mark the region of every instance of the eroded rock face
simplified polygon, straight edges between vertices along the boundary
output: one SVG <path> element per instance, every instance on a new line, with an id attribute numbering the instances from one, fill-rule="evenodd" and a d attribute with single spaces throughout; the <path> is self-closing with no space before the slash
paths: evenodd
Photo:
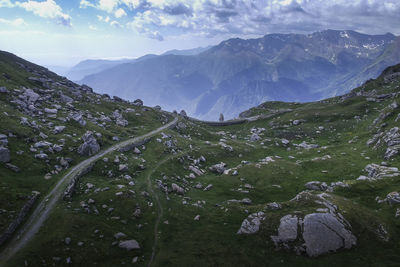
<path id="1" fill-rule="evenodd" d="M 96 138 L 93 136 L 93 132 L 89 131 L 88 131 L 82 136 L 82 140 L 85 142 L 78 148 L 78 153 L 85 156 L 90 156 L 100 151 L 100 146 L 97 142 Z"/>
<path id="2" fill-rule="evenodd" d="M 238 234 L 253 234 L 258 232 L 262 221 L 265 220 L 265 213 L 260 211 L 260 212 L 253 213 L 248 216 L 242 223 L 240 228 L 237 233 Z"/>

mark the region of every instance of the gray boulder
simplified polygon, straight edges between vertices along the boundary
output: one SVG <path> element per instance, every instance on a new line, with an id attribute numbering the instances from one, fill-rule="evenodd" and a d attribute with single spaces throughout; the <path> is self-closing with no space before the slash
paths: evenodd
<path id="1" fill-rule="evenodd" d="M 398 192 L 392 192 L 387 195 L 386 199 L 389 204 L 400 204 L 400 193 Z"/>
<path id="2" fill-rule="evenodd" d="M 6 87 L 0 87 L 0 93 L 8 93 L 9 92 Z"/>
<path id="3" fill-rule="evenodd" d="M 176 193 L 176 194 L 183 195 L 184 195 L 185 191 L 183 188 L 178 185 L 174 183 L 170 186 L 172 186 L 172 191 Z"/>
<path id="4" fill-rule="evenodd" d="M 244 219 L 239 230 L 238 230 L 237 234 L 254 234 L 258 232 L 262 221 L 265 220 L 265 213 L 260 211 L 260 212 L 253 213 L 249 215 L 246 219 Z"/>
<path id="5" fill-rule="evenodd" d="M 96 138 L 93 136 L 93 132 L 89 131 L 88 131 L 82 136 L 83 144 L 80 145 L 78 149 L 78 153 L 81 155 L 88 156 L 95 154 L 100 151 L 100 146 L 97 142 Z"/>
<path id="6" fill-rule="evenodd" d="M 125 249 L 129 251 L 135 249 L 140 249 L 139 243 L 135 240 L 124 240 L 126 241 L 122 241 L 119 243 L 119 247 L 123 249 Z"/>
<path id="7" fill-rule="evenodd" d="M 53 132 L 54 134 L 58 134 L 64 131 L 66 127 L 67 126 L 55 126 Z"/>
<path id="8" fill-rule="evenodd" d="M 214 165 L 209 168 L 210 171 L 216 173 L 220 174 L 224 173 L 226 165 L 226 164 L 222 162 L 218 164 L 216 164 Z"/>
<path id="9" fill-rule="evenodd" d="M 307 255 L 312 257 L 331 252 L 333 252 L 339 249 L 344 248 L 348 249 L 356 244 L 356 237 L 352 234 L 350 230 L 346 229 L 344 222 L 342 221 L 332 213 L 312 213 L 314 214 L 309 214 L 304 217 L 304 227 L 303 238 L 305 242 L 306 250 Z"/>
<path id="10" fill-rule="evenodd" d="M 10 153 L 9 149 L 4 147 L 0 146 L 0 162 L 1 162 L 5 163 L 10 161 L 11 160 Z"/>
<path id="11" fill-rule="evenodd" d="M 3 146 L 7 146 L 8 142 L 8 137 L 6 135 L 2 134 L 0 134 L 0 146 L 3 145 Z"/>
<path id="12" fill-rule="evenodd" d="M 316 181 L 312 181 L 307 183 L 306 182 L 305 187 L 310 190 L 323 191 L 327 190 L 328 187 L 326 183 L 324 182 L 320 183 L 322 182 Z"/>

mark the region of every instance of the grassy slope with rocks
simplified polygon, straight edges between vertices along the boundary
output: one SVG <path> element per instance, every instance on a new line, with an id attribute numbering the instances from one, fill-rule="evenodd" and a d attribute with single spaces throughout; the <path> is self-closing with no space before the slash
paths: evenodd
<path id="1" fill-rule="evenodd" d="M 370 81 L 346 95 L 312 103 L 295 103 L 267 102 L 246 112 L 246 116 L 264 115 L 287 109 L 291 111 L 244 124 L 220 127 L 209 126 L 182 118 L 175 129 L 165 130 L 135 151 L 115 152 L 98 161 L 90 172 L 81 178 L 76 191 L 70 200 L 60 202 L 35 239 L 9 262 L 8 266 L 20 266 L 26 263 L 30 266 L 44 265 L 109 266 L 134 263 L 139 266 L 147 266 L 153 254 L 152 266 L 260 266 L 319 266 L 323 265 L 384 266 L 395 266 L 399 261 L 400 218 L 395 215 L 400 205 L 386 195 L 400 190 L 399 176 L 380 178 L 376 170 L 368 177 L 365 167 L 372 163 L 385 167 L 400 167 L 399 157 L 394 154 L 385 159 L 388 147 L 396 149 L 396 136 L 387 133 L 398 125 L 399 108 L 394 103 L 400 101 L 398 93 L 400 88 L 399 65 L 385 71 L 378 79 Z M 308 214 L 328 214 L 327 205 L 342 215 L 348 223 L 346 227 L 356 239 L 356 244 L 349 249 L 340 248 L 334 252 L 310 258 L 301 246 L 304 241 L 301 236 L 283 244 L 275 245 L 271 236 L 277 236 L 281 218 L 289 214 L 303 219 Z M 23 161 L 31 161 L 31 174 L 13 173 L 1 165 L 2 172 L 13 176 L 3 185 L 9 187 L 2 208 L 19 194 L 27 195 L 33 190 L 44 192 L 57 180 L 57 174 L 47 181 L 43 177 L 48 171 L 42 161 L 34 160 L 26 140 L 33 132 L 18 131 L 20 116 L 8 99 L 2 95 L 2 107 L 9 109 L 8 114 L 18 114 L 3 131 L 11 131 L 18 137 L 9 139 L 9 146 L 12 153 L 12 163 L 23 166 Z M 146 125 L 142 132 L 160 124 L 161 113 L 149 109 L 126 127 L 117 128 L 112 122 L 108 128 L 92 125 L 92 129 L 102 133 L 104 146 L 111 144 L 110 137 L 117 134 L 123 139 L 123 133 L 133 126 Z M 251 213 L 263 211 L 264 217 L 254 234 L 237 234 L 243 222 Z M 78 102 L 93 114 L 99 109 L 109 115 L 120 103 L 108 100 L 109 110 L 103 110 L 105 104 L 85 103 L 84 98 Z M 343 182 L 341 186 L 308 190 L 305 184 L 311 181 L 325 182 L 328 186 L 336 182 Z M 136 240 L 141 248 L 128 251 L 120 247 L 121 240 Z M 78 163 L 82 158 L 77 156 L 76 148 L 80 143 L 71 142 L 74 152 L 65 148 L 61 151 Z M 224 175 L 215 173 L 208 168 L 221 162 L 226 164 Z M 67 124 L 66 132 L 77 132 L 78 138 L 86 131 L 80 127 Z M 25 148 L 24 158 L 19 158 L 12 152 Z M 271 202 L 276 202 L 277 209 L 268 208 Z M 368 142 L 377 133 L 377 140 Z M 15 199 L 15 211 L 19 207 Z"/>

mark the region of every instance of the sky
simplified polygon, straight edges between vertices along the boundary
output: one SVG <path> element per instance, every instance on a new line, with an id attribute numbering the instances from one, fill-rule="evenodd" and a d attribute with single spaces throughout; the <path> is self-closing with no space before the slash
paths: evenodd
<path id="1" fill-rule="evenodd" d="M 109 59 L 134 58 L 150 53 L 159 54 L 172 49 L 187 49 L 217 44 L 229 38 L 255 38 L 271 33 L 309 33 L 326 29 L 353 30 L 369 34 L 381 34 L 389 32 L 400 36 L 400 0 L 36 0 L 0 0 L 0 49 L 14 53 L 21 57 L 42 65 L 63 66 L 71 66 L 84 59 Z"/>

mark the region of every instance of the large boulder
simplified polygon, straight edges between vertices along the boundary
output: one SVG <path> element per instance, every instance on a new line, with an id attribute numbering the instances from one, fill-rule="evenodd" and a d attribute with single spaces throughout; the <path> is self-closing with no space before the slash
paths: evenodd
<path id="1" fill-rule="evenodd" d="M 5 163 L 10 161 L 11 157 L 10 159 L 10 153 L 9 149 L 4 147 L 0 146 L 0 162 L 1 162 Z"/>
<path id="2" fill-rule="evenodd" d="M 83 144 L 80 145 L 78 149 L 78 153 L 81 155 L 88 156 L 95 154 L 100 151 L 100 146 L 97 141 L 95 137 L 93 136 L 93 132 L 89 131 L 88 131 L 82 136 Z"/>
<path id="3" fill-rule="evenodd" d="M 326 199 L 329 195 L 324 193 L 317 196 L 312 195 L 310 192 L 305 191 L 297 195 L 292 201 L 302 201 L 315 199 L 315 203 L 325 206 L 327 209 L 317 209 L 318 212 L 306 214 L 305 216 L 288 214 L 280 219 L 280 224 L 278 228 L 278 235 L 270 237 L 277 247 L 292 249 L 298 253 L 305 252 L 308 256 L 313 257 L 327 253 L 336 251 L 340 249 L 348 249 L 355 245 L 357 240 L 351 231 L 351 226 L 339 212 L 337 206 Z"/>

